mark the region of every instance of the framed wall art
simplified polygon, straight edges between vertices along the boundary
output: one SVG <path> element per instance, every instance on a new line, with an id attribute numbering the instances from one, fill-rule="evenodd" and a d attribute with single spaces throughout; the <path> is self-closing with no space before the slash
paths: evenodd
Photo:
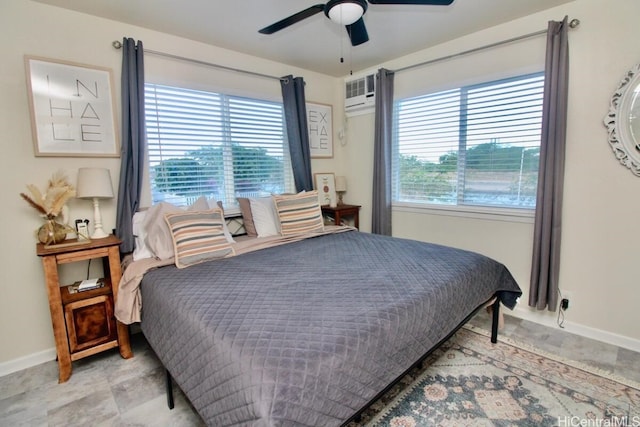
<path id="1" fill-rule="evenodd" d="M 307 103 L 306 106 L 309 137 L 310 151 L 311 158 L 333 158 L 332 108 L 331 105 L 327 105 L 314 103 Z"/>
<path id="2" fill-rule="evenodd" d="M 119 142 L 116 129 L 112 70 L 105 68 L 30 56 L 25 56 L 25 60 L 35 156 L 102 157 L 119 157 Z"/>
<path id="3" fill-rule="evenodd" d="M 332 207 L 337 206 L 337 200 L 335 188 L 335 177 L 334 173 L 315 173 L 314 176 L 315 189 L 317 190 L 319 203 L 321 206 L 328 205 Z"/>

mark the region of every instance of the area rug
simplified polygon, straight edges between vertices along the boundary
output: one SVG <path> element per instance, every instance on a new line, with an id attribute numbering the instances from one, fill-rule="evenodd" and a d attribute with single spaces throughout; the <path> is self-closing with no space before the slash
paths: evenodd
<path id="1" fill-rule="evenodd" d="M 431 426 L 494 426 L 498 427 L 535 426 L 579 427 L 584 426 L 640 426 L 640 385 L 596 369 L 544 353 L 532 346 L 501 337 L 496 345 L 491 343 L 486 332 L 473 327 L 466 327 L 461 329 L 448 341 L 425 360 L 423 367 L 410 372 L 395 386 L 363 413 L 360 421 L 349 426 L 379 426 L 402 427 Z"/>

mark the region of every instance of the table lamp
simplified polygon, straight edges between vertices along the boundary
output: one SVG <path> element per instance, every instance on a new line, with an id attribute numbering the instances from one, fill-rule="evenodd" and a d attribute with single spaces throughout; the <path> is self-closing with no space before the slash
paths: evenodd
<path id="1" fill-rule="evenodd" d="M 94 229 L 93 234 L 89 237 L 92 239 L 101 239 L 109 236 L 102 228 L 102 220 L 99 205 L 99 199 L 104 199 L 113 198 L 114 196 L 110 173 L 109 169 L 103 168 L 80 168 L 78 172 L 76 192 L 76 197 L 83 199 L 92 199 L 94 210 Z"/>
<path id="2" fill-rule="evenodd" d="M 338 200 L 337 205 L 340 206 L 344 204 L 343 199 L 343 194 L 347 191 L 346 178 L 343 176 L 337 176 L 335 180 L 335 188 L 336 192 L 338 195 Z"/>

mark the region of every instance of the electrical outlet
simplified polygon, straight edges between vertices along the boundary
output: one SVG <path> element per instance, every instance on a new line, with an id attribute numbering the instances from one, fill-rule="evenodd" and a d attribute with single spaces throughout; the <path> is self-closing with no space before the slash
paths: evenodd
<path id="1" fill-rule="evenodd" d="M 561 290 L 561 298 L 560 305 L 561 309 L 566 311 L 569 307 L 570 306 L 570 302 L 573 301 L 572 295 L 572 291 L 567 291 Z"/>

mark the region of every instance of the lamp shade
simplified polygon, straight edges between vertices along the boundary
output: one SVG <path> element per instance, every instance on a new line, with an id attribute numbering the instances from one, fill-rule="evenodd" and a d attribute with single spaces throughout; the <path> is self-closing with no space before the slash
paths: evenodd
<path id="1" fill-rule="evenodd" d="M 338 192 L 346 192 L 347 190 L 346 178 L 343 176 L 336 176 L 335 181 L 335 190 Z"/>
<path id="2" fill-rule="evenodd" d="M 111 178 L 109 169 L 103 168 L 80 168 L 78 171 L 76 193 L 76 198 L 113 198 L 114 196 Z"/>
<path id="3" fill-rule="evenodd" d="M 328 11 L 328 15 L 331 20 L 342 25 L 348 25 L 352 24 L 362 17 L 364 13 L 364 8 L 357 2 L 344 1 L 346 2 L 340 2 L 330 7 Z"/>

